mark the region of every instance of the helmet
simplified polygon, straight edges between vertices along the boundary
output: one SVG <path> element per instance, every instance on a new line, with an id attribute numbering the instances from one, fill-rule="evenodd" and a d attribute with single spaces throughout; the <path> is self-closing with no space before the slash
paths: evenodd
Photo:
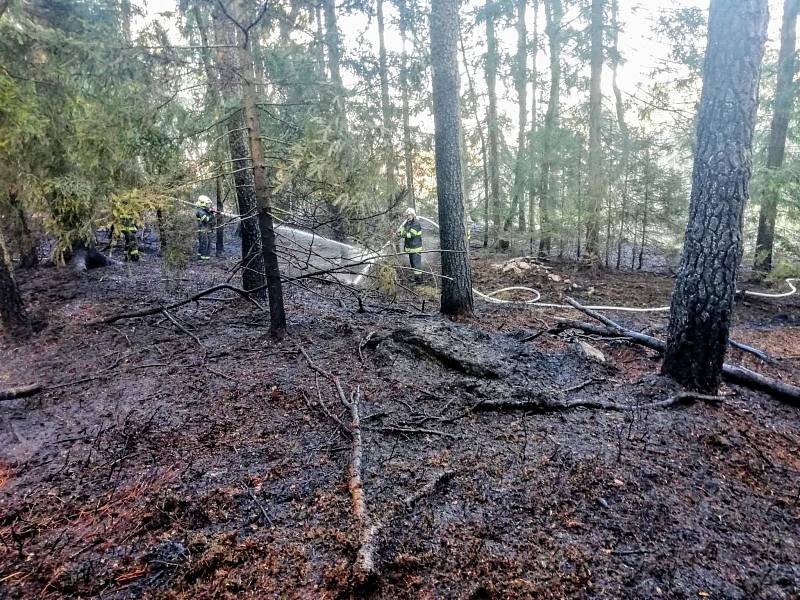
<path id="1" fill-rule="evenodd" d="M 203 195 L 201 195 L 197 198 L 196 205 L 199 208 L 207 208 L 211 207 L 212 203 L 210 197 Z"/>
<path id="2" fill-rule="evenodd" d="M 408 207 L 405 211 L 405 212 L 406 217 L 414 217 L 416 216 L 416 212 L 415 211 L 412 207 Z"/>

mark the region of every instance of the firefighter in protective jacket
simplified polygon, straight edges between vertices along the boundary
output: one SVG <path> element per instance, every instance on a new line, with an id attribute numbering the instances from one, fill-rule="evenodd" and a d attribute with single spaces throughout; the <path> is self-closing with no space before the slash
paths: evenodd
<path id="1" fill-rule="evenodd" d="M 420 223 L 413 208 L 410 207 L 405 210 L 406 219 L 398 230 L 398 236 L 403 238 L 404 246 L 404 252 L 408 253 L 410 265 L 414 271 L 415 282 L 420 283 L 422 278 L 422 270 L 421 272 L 422 260 L 421 253 L 423 249 L 422 236 L 422 228 Z"/>
<path id="2" fill-rule="evenodd" d="M 202 261 L 206 261 L 210 260 L 211 235 L 214 228 L 214 223 L 213 212 L 211 208 L 211 200 L 208 196 L 200 195 L 197 200 L 196 205 L 196 216 L 198 224 L 198 259 Z"/>
<path id="3" fill-rule="evenodd" d="M 123 217 L 121 225 L 121 232 L 123 237 L 124 243 L 125 260 L 135 262 L 139 261 L 139 250 L 136 238 L 137 228 L 134 219 L 129 217 Z"/>

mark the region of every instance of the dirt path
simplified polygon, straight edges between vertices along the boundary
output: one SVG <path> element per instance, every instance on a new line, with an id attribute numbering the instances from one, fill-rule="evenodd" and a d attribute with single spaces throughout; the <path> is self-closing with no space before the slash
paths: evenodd
<path id="1" fill-rule="evenodd" d="M 86 382 L 55 389 L 29 399 L 4 402 L 0 416 L 0 597 L 314 598 L 607 598 L 634 597 L 791 598 L 800 594 L 800 425 L 797 410 L 747 390 L 726 388 L 723 404 L 618 412 L 596 410 L 488 412 L 468 410 L 490 400 L 602 399 L 634 406 L 670 396 L 676 389 L 656 375 L 659 363 L 654 353 L 613 340 L 588 340 L 608 356 L 608 364 L 591 363 L 578 352 L 574 333 L 517 341 L 551 324 L 554 312 L 483 305 L 475 323 L 453 324 L 420 313 L 418 300 L 386 306 L 368 298 L 364 314 L 352 302 L 325 299 L 335 291 L 324 286 L 287 293 L 292 337 L 278 344 L 267 338 L 263 315 L 241 300 L 203 302 L 174 311 L 202 346 L 161 315 L 104 327 L 86 325 L 104 315 L 183 295 L 224 279 L 221 265 L 170 276 L 150 257 L 132 268 L 104 269 L 79 278 L 63 271 L 44 270 L 21 280 L 45 326 L 28 347 L 1 346 L 0 384 Z M 354 591 L 350 570 L 359 544 L 346 484 L 350 442 L 318 406 L 318 390 L 331 411 L 337 408 L 332 386 L 315 376 L 299 353 L 301 345 L 322 368 L 337 373 L 348 390 L 361 387 L 365 442 L 364 480 L 368 506 L 380 523 L 378 562 L 381 575 L 368 590 Z M 800 384 L 800 303 L 754 301 L 738 308 L 735 335 L 781 359 L 773 366 L 734 350 L 732 360 Z M 555 299 L 566 293 L 603 302 L 665 303 L 672 281 L 652 274 L 593 273 L 559 266 L 560 281 L 529 275 L 517 277 Z M 510 284 L 484 261 L 475 263 L 478 285 Z M 407 508 L 403 502 L 445 471 L 453 475 Z M 663 334 L 664 317 L 622 318 Z"/>

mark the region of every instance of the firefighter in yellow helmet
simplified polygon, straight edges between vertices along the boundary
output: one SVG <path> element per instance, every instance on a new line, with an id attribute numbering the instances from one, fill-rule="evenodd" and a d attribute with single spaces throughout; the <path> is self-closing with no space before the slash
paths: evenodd
<path id="1" fill-rule="evenodd" d="M 422 279 L 422 259 L 421 254 L 423 249 L 422 238 L 422 228 L 420 223 L 413 208 L 410 207 L 405 210 L 406 219 L 397 231 L 399 237 L 403 238 L 404 248 L 404 252 L 408 253 L 410 265 L 414 271 L 414 278 L 416 283 L 421 283 Z"/>
<path id="2" fill-rule="evenodd" d="M 207 196 L 201 195 L 197 198 L 196 205 L 196 216 L 198 224 L 198 259 L 202 261 L 206 261 L 210 260 L 211 235 L 214 229 L 214 220 L 211 199 Z"/>

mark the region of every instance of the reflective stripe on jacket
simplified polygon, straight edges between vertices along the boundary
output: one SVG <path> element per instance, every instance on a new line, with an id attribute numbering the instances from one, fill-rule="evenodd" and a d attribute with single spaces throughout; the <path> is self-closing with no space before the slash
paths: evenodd
<path id="1" fill-rule="evenodd" d="M 404 251 L 410 253 L 422 252 L 422 228 L 418 220 L 415 218 L 410 220 L 406 220 L 400 228 L 399 231 L 404 240 Z"/>

